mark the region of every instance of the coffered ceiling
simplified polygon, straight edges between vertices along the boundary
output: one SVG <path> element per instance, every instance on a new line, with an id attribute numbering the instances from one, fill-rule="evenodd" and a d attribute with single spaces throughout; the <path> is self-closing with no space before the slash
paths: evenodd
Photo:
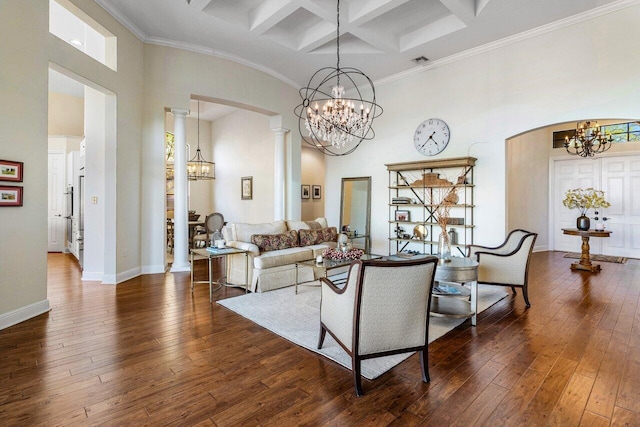
<path id="1" fill-rule="evenodd" d="M 517 39 L 529 34 L 591 18 L 628 5 L 637 0 L 342 0 L 340 6 L 340 39 L 341 65 L 359 68 L 376 81 L 410 72 L 417 67 L 433 66 L 460 55 L 472 54 L 478 48 Z M 230 59 L 262 70 L 296 87 L 304 86 L 315 71 L 326 66 L 336 66 L 336 0 L 94 0 L 145 42 L 182 48 Z M 417 63 L 412 59 L 425 56 L 429 61 Z"/>

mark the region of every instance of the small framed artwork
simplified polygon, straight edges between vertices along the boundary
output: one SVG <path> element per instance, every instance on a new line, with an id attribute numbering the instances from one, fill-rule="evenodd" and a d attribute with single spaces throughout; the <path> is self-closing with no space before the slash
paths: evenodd
<path id="1" fill-rule="evenodd" d="M 244 200 L 252 200 L 253 192 L 253 188 L 252 180 L 253 182 L 253 177 L 242 177 L 241 180 L 241 199 Z"/>
<path id="2" fill-rule="evenodd" d="M 312 194 L 313 199 L 320 199 L 321 197 L 321 186 L 319 185 L 313 185 L 312 188 Z"/>
<path id="3" fill-rule="evenodd" d="M 310 199 L 310 194 L 311 192 L 310 185 L 301 185 L 301 198 L 304 199 Z"/>
<path id="4" fill-rule="evenodd" d="M 396 210 L 395 213 L 395 220 L 397 221 L 406 222 L 410 221 L 410 212 L 407 210 Z"/>
<path id="5" fill-rule="evenodd" d="M 0 160 L 0 181 L 23 182 L 23 163 L 21 162 L 10 161 L 4 160 Z"/>
<path id="6" fill-rule="evenodd" d="M 23 206 L 23 186 L 0 186 L 0 206 Z"/>

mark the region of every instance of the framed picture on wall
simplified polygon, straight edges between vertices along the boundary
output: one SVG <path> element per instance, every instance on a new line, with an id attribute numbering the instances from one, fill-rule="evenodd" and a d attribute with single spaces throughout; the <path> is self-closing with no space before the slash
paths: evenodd
<path id="1" fill-rule="evenodd" d="M 241 180 L 241 200 L 252 200 L 253 191 L 252 186 L 252 182 L 253 178 L 251 177 L 242 177 Z"/>
<path id="2" fill-rule="evenodd" d="M 311 190 L 310 185 L 301 185 L 301 198 L 304 199 L 310 199 Z"/>
<path id="3" fill-rule="evenodd" d="M 321 186 L 319 185 L 313 185 L 312 189 L 313 199 L 320 199 L 321 197 Z"/>
<path id="4" fill-rule="evenodd" d="M 0 181 L 23 182 L 23 163 L 21 162 L 10 161 L 4 160 L 0 160 Z"/>
<path id="5" fill-rule="evenodd" d="M 0 186 L 0 207 L 9 206 L 23 206 L 23 186 Z"/>

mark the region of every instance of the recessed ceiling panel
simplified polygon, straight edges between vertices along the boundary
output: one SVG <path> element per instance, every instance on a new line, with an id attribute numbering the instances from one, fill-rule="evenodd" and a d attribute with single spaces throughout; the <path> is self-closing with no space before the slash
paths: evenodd
<path id="1" fill-rule="evenodd" d="M 364 28 L 372 31 L 381 31 L 394 37 L 398 37 L 429 25 L 447 16 L 453 14 L 438 0 L 414 0 L 405 3 L 371 20 L 363 25 Z"/>
<path id="2" fill-rule="evenodd" d="M 384 53 L 365 41 L 349 33 L 340 34 L 340 54 L 365 54 Z M 320 54 L 336 54 L 336 49 L 337 49 L 335 36 L 333 39 L 319 47 L 309 52 L 309 53 Z"/>

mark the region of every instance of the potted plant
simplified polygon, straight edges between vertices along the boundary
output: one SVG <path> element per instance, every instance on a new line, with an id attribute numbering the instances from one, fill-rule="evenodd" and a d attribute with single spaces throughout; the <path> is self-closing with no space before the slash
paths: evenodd
<path id="1" fill-rule="evenodd" d="M 578 209 L 581 214 L 577 219 L 577 228 L 584 231 L 590 229 L 590 218 L 586 215 L 589 209 L 596 208 L 608 208 L 611 204 L 606 201 L 604 192 L 593 188 L 588 188 L 584 189 L 578 188 L 568 190 L 565 194 L 565 199 L 562 201 L 564 206 L 570 209 Z"/>

